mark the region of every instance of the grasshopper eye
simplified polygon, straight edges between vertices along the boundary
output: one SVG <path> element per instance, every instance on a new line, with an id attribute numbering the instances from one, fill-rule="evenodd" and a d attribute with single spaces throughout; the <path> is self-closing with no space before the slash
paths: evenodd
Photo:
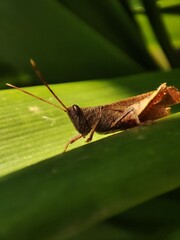
<path id="1" fill-rule="evenodd" d="M 72 107 L 76 115 L 80 115 L 81 114 L 81 110 L 79 106 L 75 105 L 72 106 Z"/>

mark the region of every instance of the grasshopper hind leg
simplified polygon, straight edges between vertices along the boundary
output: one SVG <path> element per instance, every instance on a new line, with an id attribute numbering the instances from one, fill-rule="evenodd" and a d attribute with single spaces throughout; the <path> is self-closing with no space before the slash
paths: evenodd
<path id="1" fill-rule="evenodd" d="M 118 127 L 127 129 L 133 127 L 141 125 L 141 123 L 137 114 L 134 108 L 135 107 L 129 107 L 128 109 L 124 111 L 124 113 L 110 126 L 113 128 L 117 128 L 118 130 Z"/>

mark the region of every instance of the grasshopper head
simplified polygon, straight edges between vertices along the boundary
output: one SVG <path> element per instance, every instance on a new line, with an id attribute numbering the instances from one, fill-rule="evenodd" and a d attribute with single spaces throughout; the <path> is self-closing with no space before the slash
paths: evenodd
<path id="1" fill-rule="evenodd" d="M 91 131 L 91 127 L 88 122 L 85 116 L 83 109 L 76 105 L 74 105 L 72 106 L 67 108 L 67 113 L 73 124 L 77 131 L 83 135 L 81 136 L 85 136 Z"/>

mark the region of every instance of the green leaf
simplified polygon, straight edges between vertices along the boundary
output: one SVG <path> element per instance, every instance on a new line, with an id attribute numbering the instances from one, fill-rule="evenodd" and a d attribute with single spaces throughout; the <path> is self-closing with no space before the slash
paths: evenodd
<path id="1" fill-rule="evenodd" d="M 34 0 L 26 2 L 22 0 L 15 1 L 9 0 L 2 0 L 0 3 L 0 26 L 2 38 L 0 38 L 1 54 L 1 60 L 6 62 L 19 71 L 24 71 L 29 73 L 31 69 L 28 60 L 33 57 L 39 64 L 41 70 L 47 78 L 49 83 L 89 79 L 103 77 L 110 77 L 132 73 L 142 72 L 144 69 L 123 51 L 95 30 L 57 1 L 45 0 Z"/>
<path id="2" fill-rule="evenodd" d="M 74 237 L 70 238 L 72 240 L 80 240 L 87 239 L 85 240 L 94 239 L 102 239 L 107 240 L 111 239 L 116 240 L 122 239 L 133 240 L 142 240 L 149 239 L 147 240 L 168 239 L 177 236 L 178 240 L 180 224 L 179 218 L 180 210 L 180 206 L 179 202 L 180 198 L 180 188 L 177 190 L 169 193 L 144 203 L 125 212 L 107 220 L 89 229 Z M 173 239 L 177 238 L 172 238 Z"/>
<path id="3" fill-rule="evenodd" d="M 124 211 L 153 197 L 176 188 L 180 186 L 180 170 L 178 144 L 180 135 L 178 131 L 180 114 L 176 114 L 152 126 L 144 127 L 140 129 L 135 129 L 109 137 L 98 142 L 98 144 L 93 143 L 69 152 L 63 155 L 60 155 L 38 164 L 20 171 L 2 180 L 0 186 L 1 197 L 0 202 L 0 220 L 1 226 L 0 235 L 2 239 L 42 239 L 58 235 L 61 240 L 73 235 L 99 222 L 116 214 Z M 156 137 L 160 135 L 160 139 Z"/>
<path id="4" fill-rule="evenodd" d="M 146 13 L 148 17 L 155 34 L 164 52 L 168 59 L 168 60 L 172 67 L 179 67 L 180 65 L 180 63 L 178 55 L 175 50 L 175 49 L 171 43 L 170 36 L 169 36 L 166 28 L 162 20 L 162 16 L 161 16 L 155 0 L 150 1 L 146 1 L 144 0 L 142 1 L 146 10 Z"/>
<path id="5" fill-rule="evenodd" d="M 147 50 L 144 40 L 142 37 L 138 27 L 132 19 L 131 8 L 128 13 L 127 10 L 124 6 L 126 3 L 126 7 L 129 7 L 128 2 L 113 1 L 109 0 L 103 1 L 98 1 L 86 0 L 82 2 L 81 0 L 75 2 L 73 1 L 61 0 L 60 2 L 62 3 L 75 14 L 87 24 L 91 26 L 96 31 L 101 34 L 113 44 L 121 49 L 133 59 L 146 69 L 152 70 L 157 69 L 157 66 Z"/>
<path id="6" fill-rule="evenodd" d="M 1 175 L 7 175 L 2 177 L 0 183 L 1 196 L 0 201 L 0 238 L 5 240 L 16 239 L 66 239 L 79 233 L 114 215 L 121 213 L 146 201 L 176 188 L 180 187 L 180 179 L 179 144 L 180 134 L 178 130 L 180 126 L 180 114 L 176 113 L 151 125 L 136 128 L 110 136 L 90 144 L 81 143 L 82 147 L 77 148 L 64 154 L 59 154 L 74 130 L 66 115 L 49 106 L 19 92 L 13 89 L 0 91 L 1 104 L 0 113 L 1 117 L 0 128 L 0 144 Z M 108 80 L 80 82 L 52 86 L 66 105 L 75 104 L 82 106 L 92 106 L 98 104 L 103 104 L 136 94 L 152 90 L 158 87 L 160 83 L 167 81 L 169 85 L 174 85 L 180 89 L 179 77 L 180 69 L 167 73 L 158 73 L 144 74 L 132 77 L 120 78 Z M 48 99 L 49 94 L 44 87 L 34 87 L 27 89 L 39 96 Z M 42 160 L 47 160 L 31 166 L 27 166 Z M 17 172 L 15 170 L 27 167 Z"/>
<path id="7" fill-rule="evenodd" d="M 53 156 L 62 152 L 67 141 L 77 133 L 65 113 L 24 94 L 16 90 L 10 90 L 0 91 L 1 104 L 0 113 L 1 117 L 0 128 L 1 133 L 0 138 L 1 145 L 0 148 L 1 170 L 0 175 L 6 174 L 39 161 Z M 168 73 L 156 73 L 146 74 L 130 77 L 91 81 L 76 83 L 53 85 L 52 88 L 67 106 L 77 104 L 82 107 L 100 105 L 108 103 L 155 89 L 163 82 L 167 81 L 169 79 L 170 84 L 179 87 L 179 74 L 180 70 L 175 70 Z M 44 86 L 29 88 L 28 90 L 41 97 L 56 103 L 56 100 L 52 98 L 50 94 Z M 69 149 L 85 144 L 83 139 L 78 142 L 73 144 Z M 94 139 L 105 137 L 107 135 L 95 135 Z M 157 80 L 153 82 L 154 78 Z"/>

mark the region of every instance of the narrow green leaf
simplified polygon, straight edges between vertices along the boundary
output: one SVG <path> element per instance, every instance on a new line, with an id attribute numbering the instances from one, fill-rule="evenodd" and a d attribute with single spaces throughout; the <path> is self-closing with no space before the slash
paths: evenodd
<path id="1" fill-rule="evenodd" d="M 171 39 L 164 24 L 162 20 L 162 16 L 160 15 L 160 11 L 159 11 L 155 0 L 149 0 L 151 1 L 143 0 L 143 3 L 146 10 L 146 13 L 148 17 L 155 34 L 160 44 L 160 45 L 168 59 L 168 60 L 172 67 L 179 67 L 180 65 L 179 57 L 174 47 L 173 47 Z"/>
<path id="2" fill-rule="evenodd" d="M 0 109 L 0 141 L 1 143 L 0 148 L 1 176 L 16 170 L 61 153 L 63 150 L 65 145 L 69 139 L 77 134 L 77 133 L 65 113 L 47 104 L 41 102 L 16 90 L 10 90 L 0 91 L 1 106 Z M 61 99 L 67 106 L 77 104 L 82 107 L 93 106 L 110 103 L 128 97 L 156 89 L 161 83 L 169 81 L 168 85 L 174 85 L 180 89 L 179 78 L 179 74 L 180 70 L 173 70 L 175 71 L 168 72 L 144 74 L 130 77 L 82 82 L 54 85 L 52 87 L 53 89 Z M 39 87 L 34 87 L 26 89 L 37 95 L 56 104 L 56 101 L 47 90 L 44 86 Z M 84 140 L 79 140 L 79 142 L 73 144 L 69 148 L 69 150 L 81 145 L 85 145 Z M 99 135 L 95 134 L 94 141 L 107 135 Z"/>

